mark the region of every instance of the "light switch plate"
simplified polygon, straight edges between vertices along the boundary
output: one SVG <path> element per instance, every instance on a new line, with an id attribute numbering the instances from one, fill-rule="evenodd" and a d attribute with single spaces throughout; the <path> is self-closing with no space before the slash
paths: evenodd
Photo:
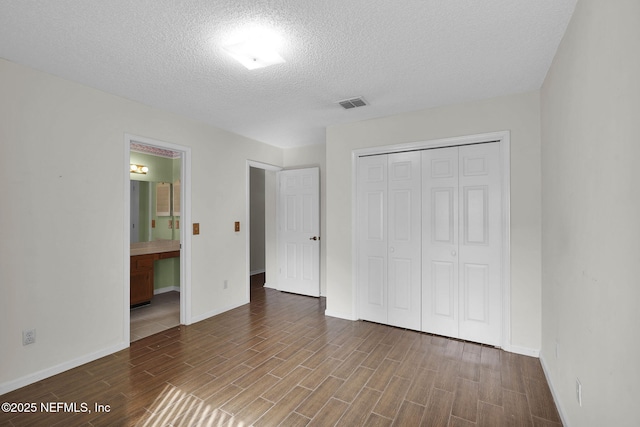
<path id="1" fill-rule="evenodd" d="M 193 235 L 199 235 L 200 233 L 199 227 L 199 223 L 193 223 Z"/>
<path id="2" fill-rule="evenodd" d="M 235 232 L 239 232 L 240 230 L 240 223 L 241 222 L 237 221 L 235 223 Z"/>

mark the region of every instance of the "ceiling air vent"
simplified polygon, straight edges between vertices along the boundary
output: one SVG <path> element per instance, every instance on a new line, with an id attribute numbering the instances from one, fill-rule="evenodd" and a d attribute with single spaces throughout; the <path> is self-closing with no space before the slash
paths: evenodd
<path id="1" fill-rule="evenodd" d="M 348 99 L 340 101 L 338 101 L 338 104 L 342 106 L 344 109 L 348 109 L 365 106 L 368 105 L 366 101 L 361 97 L 355 97 L 357 98 Z"/>

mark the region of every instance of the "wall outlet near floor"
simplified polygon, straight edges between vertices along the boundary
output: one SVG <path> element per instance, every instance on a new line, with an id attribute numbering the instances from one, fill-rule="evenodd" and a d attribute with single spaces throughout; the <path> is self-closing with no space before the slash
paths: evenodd
<path id="1" fill-rule="evenodd" d="M 24 346 L 35 343 L 36 337 L 36 330 L 34 329 L 25 329 L 27 330 L 23 330 L 22 334 L 23 338 L 23 344 Z"/>
<path id="2" fill-rule="evenodd" d="M 223 287 L 225 289 L 229 288 L 228 287 L 228 281 L 226 280 L 224 280 Z"/>
<path id="3" fill-rule="evenodd" d="M 576 398 L 578 403 L 581 408 L 582 406 L 582 385 L 578 378 L 576 378 Z"/>

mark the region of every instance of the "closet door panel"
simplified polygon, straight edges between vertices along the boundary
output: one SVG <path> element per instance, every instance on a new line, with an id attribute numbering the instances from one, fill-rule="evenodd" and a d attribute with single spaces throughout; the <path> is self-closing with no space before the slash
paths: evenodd
<path id="1" fill-rule="evenodd" d="M 454 218 L 454 206 L 455 200 L 453 187 L 447 188 L 434 188 L 431 192 L 431 203 L 433 211 L 433 216 L 431 220 L 431 224 L 432 232 L 431 237 L 432 241 L 442 244 L 454 245 L 454 224 L 457 218 Z"/>
<path id="2" fill-rule="evenodd" d="M 390 304 L 390 310 L 405 312 L 411 309 L 412 286 L 412 270 L 413 264 L 411 259 L 401 258 L 395 257 L 391 259 L 389 268 L 390 276 L 389 283 L 394 285 L 392 290 L 391 288 L 389 292 Z"/>
<path id="3" fill-rule="evenodd" d="M 388 296 L 389 300 L 388 315 L 388 324 L 406 328 L 419 330 L 421 315 L 420 303 L 421 295 L 421 213 L 420 196 L 421 174 L 421 155 L 417 152 L 388 154 L 388 169 L 389 173 L 388 186 L 388 266 L 389 270 L 388 283 Z"/>
<path id="4" fill-rule="evenodd" d="M 387 248 L 388 244 L 387 231 L 387 198 L 388 194 L 387 185 L 387 155 L 359 158 L 358 163 L 357 190 L 357 246 L 358 268 L 357 272 L 358 302 L 358 312 L 361 319 L 387 324 L 388 316 L 387 290 L 388 262 Z"/>
<path id="5" fill-rule="evenodd" d="M 463 192 L 463 213 L 464 223 L 462 224 L 463 236 L 463 241 L 465 245 L 481 245 L 486 246 L 488 242 L 488 198 L 489 188 L 486 186 L 465 186 Z"/>
<path id="6" fill-rule="evenodd" d="M 460 147 L 460 205 L 462 209 L 460 220 L 459 260 L 460 264 L 460 296 L 459 302 L 461 310 L 460 327 L 460 338 L 495 345 L 501 345 L 502 316 L 501 248 L 502 244 L 501 208 L 502 202 L 499 156 L 499 147 L 497 143 L 490 143 Z"/>
<path id="7" fill-rule="evenodd" d="M 422 218 L 423 222 L 422 239 L 423 243 L 422 254 L 422 319 L 421 330 L 432 333 L 454 337 L 458 337 L 458 309 L 459 305 L 458 276 L 458 196 L 458 147 L 422 151 Z"/>
<path id="8" fill-rule="evenodd" d="M 465 321 L 470 321 L 483 323 L 487 322 L 489 315 L 489 298 L 488 265 L 476 264 L 464 263 L 462 274 L 463 278 L 462 282 L 464 287 L 462 294 L 463 298 L 464 316 Z"/>
<path id="9" fill-rule="evenodd" d="M 443 262 L 433 261 L 430 266 L 431 274 L 432 292 L 424 299 L 429 301 L 432 306 L 430 309 L 434 315 L 440 316 L 444 318 L 448 318 L 453 321 L 455 320 L 456 287 L 457 283 L 456 277 L 457 266 L 451 262 Z"/>
<path id="10" fill-rule="evenodd" d="M 367 261 L 365 277 L 366 277 L 366 288 L 365 292 L 366 296 L 366 302 L 370 310 L 383 309 L 385 306 L 385 294 L 386 280 L 384 280 L 386 273 L 386 260 L 382 257 L 368 256 Z M 381 318 L 387 318 L 380 313 Z"/>

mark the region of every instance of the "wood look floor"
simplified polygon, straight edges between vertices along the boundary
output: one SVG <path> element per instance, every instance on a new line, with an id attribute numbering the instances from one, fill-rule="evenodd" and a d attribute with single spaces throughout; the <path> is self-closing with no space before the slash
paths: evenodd
<path id="1" fill-rule="evenodd" d="M 0 402 L 45 402 L 86 403 L 91 413 L 54 413 L 14 414 L 0 413 L 0 426 L 138 425 L 143 426 L 348 426 L 560 426 L 560 420 L 538 359 L 507 353 L 491 347 L 360 321 L 354 322 L 324 316 L 325 300 L 294 295 L 252 286 L 252 303 L 187 327 L 179 326 L 132 343 L 130 348 L 15 391 L 0 397 Z M 95 413 L 94 403 L 111 406 L 109 412 Z"/>

